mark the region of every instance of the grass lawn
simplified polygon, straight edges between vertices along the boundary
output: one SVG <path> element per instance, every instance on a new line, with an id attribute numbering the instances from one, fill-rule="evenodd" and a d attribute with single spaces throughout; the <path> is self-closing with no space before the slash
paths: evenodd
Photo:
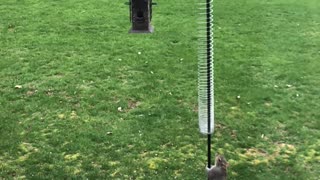
<path id="1" fill-rule="evenodd" d="M 128 9 L 123 1 L 101 0 L 92 1 L 78 0 L 0 0 L 0 179 L 138 179 L 205 179 L 206 151 L 206 137 L 199 134 L 197 118 L 197 60 L 195 0 L 159 0 L 153 11 L 154 34 L 146 35 L 127 34 L 130 27 Z M 215 12 L 215 108 L 216 124 L 212 150 L 224 154 L 230 163 L 229 179 L 289 180 L 300 179 L 320 180 L 320 2 L 316 0 L 223 0 L 214 2 Z"/>

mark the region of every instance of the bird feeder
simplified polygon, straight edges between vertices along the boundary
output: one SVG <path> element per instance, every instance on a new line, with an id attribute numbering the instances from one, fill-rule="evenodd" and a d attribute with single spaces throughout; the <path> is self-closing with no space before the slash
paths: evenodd
<path id="1" fill-rule="evenodd" d="M 130 12 L 130 20 L 132 24 L 132 28 L 130 29 L 129 33 L 152 33 L 154 30 L 153 26 L 151 25 L 152 13 L 152 6 L 156 4 L 157 3 L 152 3 L 152 0 L 130 0 L 129 3 L 127 3 L 130 7 L 129 6 Z"/>

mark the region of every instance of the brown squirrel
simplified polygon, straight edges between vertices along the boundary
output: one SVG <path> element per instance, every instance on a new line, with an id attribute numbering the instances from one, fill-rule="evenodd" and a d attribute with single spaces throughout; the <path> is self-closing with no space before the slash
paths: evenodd
<path id="1" fill-rule="evenodd" d="M 226 180 L 227 178 L 227 170 L 228 164 L 225 158 L 221 155 L 216 155 L 215 161 L 215 165 L 209 169 L 208 170 L 208 180 Z"/>

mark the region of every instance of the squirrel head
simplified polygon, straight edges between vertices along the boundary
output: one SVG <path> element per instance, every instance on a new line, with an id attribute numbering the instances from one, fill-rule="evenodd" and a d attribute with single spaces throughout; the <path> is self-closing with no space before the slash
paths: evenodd
<path id="1" fill-rule="evenodd" d="M 224 169 L 226 169 L 228 166 L 229 165 L 227 161 L 223 155 L 217 154 L 215 160 L 215 166 L 220 167 Z"/>

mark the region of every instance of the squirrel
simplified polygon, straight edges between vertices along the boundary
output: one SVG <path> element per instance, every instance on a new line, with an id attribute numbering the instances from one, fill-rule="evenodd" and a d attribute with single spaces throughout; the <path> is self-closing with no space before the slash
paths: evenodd
<path id="1" fill-rule="evenodd" d="M 226 180 L 227 178 L 227 169 L 228 165 L 229 165 L 224 157 L 225 156 L 220 155 L 216 155 L 215 161 L 215 165 L 209 169 L 208 170 L 208 180 Z"/>

